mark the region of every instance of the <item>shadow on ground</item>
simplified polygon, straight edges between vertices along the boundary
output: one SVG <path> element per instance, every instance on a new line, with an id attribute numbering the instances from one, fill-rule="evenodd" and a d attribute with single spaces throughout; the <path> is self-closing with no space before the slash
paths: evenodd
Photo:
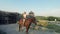
<path id="1" fill-rule="evenodd" d="M 0 30 L 0 34 L 8 34 L 2 30 Z"/>

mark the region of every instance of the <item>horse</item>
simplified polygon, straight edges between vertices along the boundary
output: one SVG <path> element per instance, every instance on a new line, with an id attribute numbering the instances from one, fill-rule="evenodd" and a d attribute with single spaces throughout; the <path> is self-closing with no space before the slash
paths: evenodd
<path id="1" fill-rule="evenodd" d="M 26 27 L 26 32 L 27 34 L 30 27 L 31 23 L 34 23 L 36 25 L 37 24 L 36 21 L 35 17 L 31 17 L 33 18 L 29 18 L 25 19 L 25 21 L 23 25 L 23 21 L 22 17 L 19 21 L 19 32 L 23 26 Z"/>

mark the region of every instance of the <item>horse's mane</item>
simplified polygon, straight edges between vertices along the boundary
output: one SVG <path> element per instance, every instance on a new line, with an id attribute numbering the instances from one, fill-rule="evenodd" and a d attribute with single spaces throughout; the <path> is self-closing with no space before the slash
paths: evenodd
<path id="1" fill-rule="evenodd" d="M 28 15 L 27 16 L 27 20 L 34 21 L 35 21 L 35 17 Z"/>

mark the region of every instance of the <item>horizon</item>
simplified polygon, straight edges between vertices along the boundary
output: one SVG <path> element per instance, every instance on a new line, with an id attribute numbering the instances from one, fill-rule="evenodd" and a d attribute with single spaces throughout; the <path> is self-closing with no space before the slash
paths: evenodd
<path id="1" fill-rule="evenodd" d="M 25 10 L 28 14 L 31 10 L 32 11 L 36 14 L 34 15 L 41 16 L 53 16 L 60 17 L 60 11 L 59 13 L 60 9 L 60 0 L 0 0 L 0 10 L 4 11 L 11 12 L 23 13 Z"/>

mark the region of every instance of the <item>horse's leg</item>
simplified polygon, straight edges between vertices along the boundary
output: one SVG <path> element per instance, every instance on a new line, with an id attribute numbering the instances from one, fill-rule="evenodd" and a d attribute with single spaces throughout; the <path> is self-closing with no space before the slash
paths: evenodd
<path id="1" fill-rule="evenodd" d="M 28 31 L 30 27 L 30 25 L 27 25 L 26 28 L 26 34 L 28 34 Z"/>
<path id="2" fill-rule="evenodd" d="M 20 30 L 20 24 L 19 26 L 19 32 Z"/>
<path id="3" fill-rule="evenodd" d="M 28 26 L 26 26 L 26 34 L 28 34 L 28 30 L 29 30 Z"/>
<path id="4" fill-rule="evenodd" d="M 19 27 L 19 31 L 23 30 L 22 29 L 22 25 L 20 23 Z"/>

